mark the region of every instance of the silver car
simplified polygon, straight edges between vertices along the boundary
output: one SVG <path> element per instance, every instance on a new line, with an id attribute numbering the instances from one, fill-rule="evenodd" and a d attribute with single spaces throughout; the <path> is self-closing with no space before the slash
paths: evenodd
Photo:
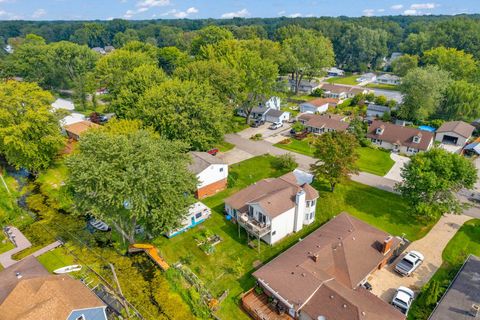
<path id="1" fill-rule="evenodd" d="M 397 289 L 397 290 L 391 302 L 392 305 L 396 308 L 400 310 L 403 314 L 407 315 L 411 305 L 414 298 L 414 292 L 408 288 L 402 286 Z"/>
<path id="2" fill-rule="evenodd" d="M 395 271 L 403 276 L 410 276 L 420 265 L 423 261 L 424 260 L 424 256 L 420 253 L 416 251 L 411 251 L 405 255 L 397 264 L 395 268 Z"/>

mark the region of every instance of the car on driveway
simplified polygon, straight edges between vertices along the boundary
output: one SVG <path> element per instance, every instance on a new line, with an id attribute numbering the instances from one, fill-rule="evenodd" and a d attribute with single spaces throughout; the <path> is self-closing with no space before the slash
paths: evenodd
<path id="1" fill-rule="evenodd" d="M 410 276 L 420 265 L 423 261 L 424 257 L 420 252 L 416 251 L 411 251 L 405 255 L 396 265 L 395 267 L 395 271 L 403 276 Z"/>
<path id="2" fill-rule="evenodd" d="M 257 120 L 251 122 L 250 125 L 251 127 L 255 128 L 259 127 L 265 123 L 265 121 L 261 119 L 257 119 Z"/>
<path id="3" fill-rule="evenodd" d="M 279 129 L 277 128 L 283 127 L 283 123 L 281 122 L 274 122 L 269 128 L 269 129 L 274 130 Z"/>
<path id="4" fill-rule="evenodd" d="M 407 315 L 413 300 L 414 300 L 414 292 L 408 288 L 402 286 L 397 289 L 397 290 L 391 302 L 392 305 L 396 308 L 400 310 L 403 314 Z"/>

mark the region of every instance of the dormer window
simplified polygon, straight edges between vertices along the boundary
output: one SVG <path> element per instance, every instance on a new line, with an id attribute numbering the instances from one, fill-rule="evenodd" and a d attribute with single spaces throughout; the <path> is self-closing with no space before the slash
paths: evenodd
<path id="1" fill-rule="evenodd" d="M 419 134 L 413 137 L 413 143 L 418 143 L 416 144 L 420 143 L 422 135 L 420 134 Z"/>
<path id="2" fill-rule="evenodd" d="M 382 135 L 384 131 L 385 127 L 383 125 L 379 127 L 376 129 L 376 134 L 378 135 Z"/>

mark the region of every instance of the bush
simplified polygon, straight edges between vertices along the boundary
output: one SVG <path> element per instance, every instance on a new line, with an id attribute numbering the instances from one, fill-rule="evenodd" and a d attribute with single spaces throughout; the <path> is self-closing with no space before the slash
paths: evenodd
<path id="1" fill-rule="evenodd" d="M 295 131 L 297 134 L 297 132 L 301 132 L 305 130 L 305 125 L 298 121 L 296 121 L 291 127 L 291 129 Z"/>
<path id="2" fill-rule="evenodd" d="M 291 143 L 291 139 L 289 138 L 287 138 L 283 140 L 278 143 L 281 144 L 286 145 Z"/>
<path id="3" fill-rule="evenodd" d="M 251 136 L 250 139 L 256 141 L 262 140 L 262 134 L 258 133 L 256 134 Z"/>
<path id="4" fill-rule="evenodd" d="M 296 161 L 295 162 L 295 157 L 290 153 L 285 153 L 287 154 L 280 155 L 276 157 L 275 156 L 274 167 L 279 170 L 286 170 L 291 171 L 295 169 L 298 165 Z"/>
<path id="5" fill-rule="evenodd" d="M 310 95 L 310 96 L 315 97 L 323 97 L 324 93 L 324 90 L 320 88 L 316 88 L 318 89 L 313 90 Z"/>

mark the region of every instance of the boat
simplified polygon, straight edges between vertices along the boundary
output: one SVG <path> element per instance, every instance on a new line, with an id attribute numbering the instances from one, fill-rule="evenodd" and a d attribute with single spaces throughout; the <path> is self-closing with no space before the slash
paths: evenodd
<path id="1" fill-rule="evenodd" d="M 82 267 L 81 265 L 70 265 L 65 267 L 59 268 L 53 271 L 56 274 L 62 274 L 79 271 L 83 268 Z"/>
<path id="2" fill-rule="evenodd" d="M 110 229 L 110 227 L 104 222 L 100 220 L 95 219 L 91 219 L 89 222 L 90 225 L 96 229 L 102 231 L 109 231 Z"/>

